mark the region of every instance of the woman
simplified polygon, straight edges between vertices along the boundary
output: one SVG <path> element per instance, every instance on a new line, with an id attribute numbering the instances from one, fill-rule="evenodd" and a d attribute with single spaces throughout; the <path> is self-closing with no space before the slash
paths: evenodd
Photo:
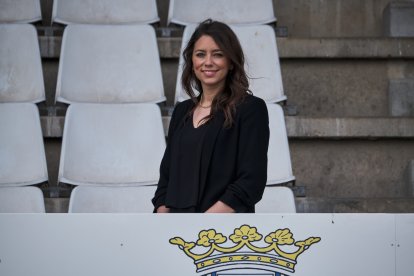
<path id="1" fill-rule="evenodd" d="M 157 213 L 175 212 L 202 212 L 213 213 L 254 212 L 254 206 L 261 198 L 265 187 L 267 175 L 267 152 L 269 139 L 268 114 L 264 101 L 252 95 L 248 86 L 248 80 L 244 67 L 244 56 L 239 42 L 235 34 L 225 23 L 207 20 L 200 24 L 193 34 L 183 53 L 184 61 L 182 84 L 190 99 L 178 104 L 174 110 L 169 127 L 167 147 L 160 168 L 160 177 L 157 190 L 152 201 Z"/>

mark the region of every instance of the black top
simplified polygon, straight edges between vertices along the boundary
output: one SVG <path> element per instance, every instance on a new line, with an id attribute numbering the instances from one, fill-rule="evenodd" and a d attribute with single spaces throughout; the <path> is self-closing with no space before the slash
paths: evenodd
<path id="1" fill-rule="evenodd" d="M 193 117 L 189 116 L 185 121 L 184 126 L 178 130 L 176 135 L 179 155 L 172 166 L 174 167 L 171 171 L 169 186 L 169 188 L 178 192 L 171 196 L 167 195 L 165 204 L 170 206 L 170 212 L 199 212 L 197 204 L 199 195 L 200 177 L 200 171 L 202 148 L 204 137 L 209 124 L 207 122 L 200 125 L 196 128 L 193 125 Z"/>
<path id="2" fill-rule="evenodd" d="M 237 212 L 254 212 L 254 206 L 262 197 L 267 178 L 267 154 L 269 139 L 268 115 L 266 105 L 262 99 L 248 95 L 243 102 L 237 105 L 234 117 L 234 122 L 231 128 L 223 128 L 224 113 L 220 111 L 216 112 L 213 118 L 205 125 L 203 142 L 196 146 L 198 152 L 194 158 L 201 161 L 197 165 L 184 164 L 185 167 L 196 165 L 199 176 L 180 166 L 182 170 L 177 167 L 177 160 L 180 155 L 180 148 L 184 145 L 181 135 L 189 125 L 185 123 L 188 119 L 192 126 L 192 120 L 188 114 L 194 107 L 194 103 L 190 100 L 179 103 L 175 108 L 170 122 L 167 145 L 160 167 L 160 177 L 155 195 L 152 201 L 156 210 L 159 206 L 164 205 L 177 211 L 204 212 L 218 201 L 222 201 Z M 190 183 L 181 183 L 177 190 L 177 171 L 181 174 L 189 174 L 183 178 L 190 179 Z M 195 188 L 191 179 L 200 179 L 198 184 Z M 194 207 L 195 194 L 199 194 Z M 183 139 L 191 139 L 191 136 Z"/>

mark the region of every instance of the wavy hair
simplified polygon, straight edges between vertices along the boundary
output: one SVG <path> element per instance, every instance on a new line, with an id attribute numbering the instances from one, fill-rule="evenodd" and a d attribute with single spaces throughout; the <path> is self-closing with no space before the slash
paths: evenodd
<path id="1" fill-rule="evenodd" d="M 193 113 L 197 105 L 200 101 L 203 92 L 201 83 L 197 78 L 193 70 L 193 66 L 192 57 L 195 45 L 199 38 L 203 36 L 210 36 L 215 42 L 223 53 L 225 57 L 229 59 L 232 68 L 226 76 L 225 87 L 223 91 L 215 96 L 213 100 L 210 114 L 201 120 L 210 120 L 219 111 L 223 111 L 225 119 L 224 124 L 224 128 L 230 128 L 234 122 L 234 116 L 237 104 L 241 102 L 246 95 L 250 94 L 248 77 L 244 68 L 245 59 L 241 45 L 236 35 L 230 27 L 224 23 L 208 19 L 200 23 L 192 35 L 183 52 L 183 57 L 184 61 L 181 81 L 183 89 L 190 97 L 196 105 L 190 113 Z"/>

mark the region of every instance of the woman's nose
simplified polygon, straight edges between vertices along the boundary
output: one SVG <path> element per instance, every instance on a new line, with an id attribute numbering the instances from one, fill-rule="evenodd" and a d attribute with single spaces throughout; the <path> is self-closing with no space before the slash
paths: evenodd
<path id="1" fill-rule="evenodd" d="M 211 55 L 207 55 L 205 59 L 205 65 L 211 65 L 212 63 L 212 59 Z"/>

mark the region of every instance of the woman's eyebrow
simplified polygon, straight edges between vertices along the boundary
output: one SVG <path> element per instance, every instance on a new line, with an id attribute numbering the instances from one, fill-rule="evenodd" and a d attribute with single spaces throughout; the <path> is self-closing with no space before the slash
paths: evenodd
<path id="1" fill-rule="evenodd" d="M 208 50 L 201 48 L 197 48 L 193 50 L 196 51 L 203 51 L 204 52 Z M 219 49 L 213 49 L 212 52 L 223 52 L 223 50 Z"/>

